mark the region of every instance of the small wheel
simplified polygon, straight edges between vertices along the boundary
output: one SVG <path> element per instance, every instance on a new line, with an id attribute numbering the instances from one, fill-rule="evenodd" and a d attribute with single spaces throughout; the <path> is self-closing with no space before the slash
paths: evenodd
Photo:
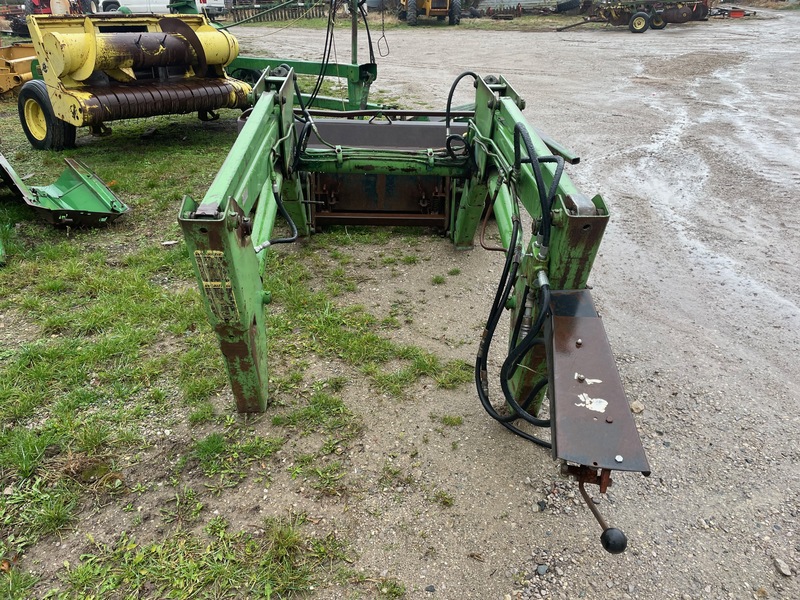
<path id="1" fill-rule="evenodd" d="M 663 17 L 659 13 L 655 13 L 650 16 L 650 28 L 654 30 L 660 30 L 665 28 L 667 24 Z"/>
<path id="2" fill-rule="evenodd" d="M 54 150 L 58 151 L 75 146 L 76 134 L 76 127 L 56 117 L 52 108 L 45 83 L 41 80 L 30 80 L 21 89 L 18 100 L 18 111 L 23 130 L 28 140 L 35 149 L 42 150 Z"/>
<path id="3" fill-rule="evenodd" d="M 692 20 L 701 21 L 707 20 L 709 12 L 709 9 L 707 5 L 701 3 L 694 6 L 692 10 Z"/>
<path id="4" fill-rule="evenodd" d="M 116 2 L 110 2 L 105 4 L 103 8 L 104 12 L 113 12 L 119 10 L 120 4 Z"/>
<path id="5" fill-rule="evenodd" d="M 644 12 L 637 12 L 632 15 L 628 25 L 631 32 L 636 33 L 644 33 L 650 26 L 650 18 L 648 14 Z"/>
<path id="6" fill-rule="evenodd" d="M 462 12 L 462 0 L 450 0 L 449 17 L 449 25 L 453 26 L 455 25 L 459 25 L 460 23 Z"/>
<path id="7" fill-rule="evenodd" d="M 417 9 L 416 0 L 407 0 L 407 4 L 406 9 L 407 15 L 406 20 L 409 25 L 414 26 L 417 24 Z"/>

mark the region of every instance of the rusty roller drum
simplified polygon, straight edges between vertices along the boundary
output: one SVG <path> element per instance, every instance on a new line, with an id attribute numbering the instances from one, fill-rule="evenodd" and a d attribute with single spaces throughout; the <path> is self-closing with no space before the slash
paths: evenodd
<path id="1" fill-rule="evenodd" d="M 238 42 L 231 34 L 212 27 L 202 16 L 186 15 L 165 17 L 120 15 L 80 18 L 36 19 L 33 24 L 33 36 L 52 107 L 37 98 L 30 99 L 42 105 L 38 114 L 51 115 L 71 127 L 96 126 L 115 120 L 197 112 L 202 116 L 220 108 L 245 108 L 249 106 L 250 85 L 227 76 L 223 68 L 238 56 Z M 35 113 L 22 111 L 23 127 L 33 128 L 37 121 L 26 117 Z M 37 148 L 51 148 L 43 139 L 33 139 L 28 138 Z M 60 126 L 57 121 L 44 125 Z"/>

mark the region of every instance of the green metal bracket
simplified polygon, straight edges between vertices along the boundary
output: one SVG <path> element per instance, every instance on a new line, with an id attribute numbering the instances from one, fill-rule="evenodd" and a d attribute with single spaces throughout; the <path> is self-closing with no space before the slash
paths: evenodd
<path id="1" fill-rule="evenodd" d="M 33 209 L 46 221 L 56 225 L 73 226 L 94 225 L 113 221 L 129 210 L 89 168 L 80 161 L 73 159 L 64 159 L 67 166 L 55 183 L 48 186 L 38 186 L 28 187 L 11 166 L 4 156 L 0 153 L 0 177 L 15 195 Z"/>
<path id="2" fill-rule="evenodd" d="M 171 0 L 167 6 L 170 12 L 178 14 L 201 14 L 197 7 L 195 0 Z"/>
<path id="3" fill-rule="evenodd" d="M 347 100 L 328 97 L 318 97 L 313 106 L 317 108 L 347 110 L 353 110 L 369 108 L 380 108 L 379 104 L 369 104 L 367 100 L 371 84 L 375 81 L 377 74 L 377 67 L 373 62 L 362 65 L 331 63 L 324 68 L 323 76 L 341 78 L 347 80 L 348 92 Z M 227 66 L 227 72 L 233 77 L 255 81 L 264 70 L 271 70 L 282 65 L 286 65 L 300 75 L 319 75 L 323 67 L 321 63 L 313 61 L 295 60 L 246 56 L 239 56 Z"/>

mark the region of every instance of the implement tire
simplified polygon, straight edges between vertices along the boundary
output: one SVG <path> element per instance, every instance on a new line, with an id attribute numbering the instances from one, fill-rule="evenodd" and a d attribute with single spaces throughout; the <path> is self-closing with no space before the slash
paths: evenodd
<path id="1" fill-rule="evenodd" d="M 650 18 L 648 14 L 644 12 L 636 12 L 631 17 L 628 25 L 629 29 L 632 33 L 644 33 L 650 26 Z"/>
<path id="2" fill-rule="evenodd" d="M 461 24 L 460 23 L 462 11 L 462 0 L 450 0 L 449 15 L 449 25 L 453 26 Z"/>
<path id="3" fill-rule="evenodd" d="M 45 83 L 41 80 L 30 80 L 20 90 L 18 101 L 18 111 L 20 120 L 24 133 L 33 147 L 38 150 L 54 150 L 58 151 L 75 146 L 76 134 L 76 127 L 56 117 L 52 108 Z"/>
<path id="4" fill-rule="evenodd" d="M 650 18 L 650 28 L 654 30 L 660 30 L 666 27 L 667 23 L 659 13 L 653 13 Z"/>
<path id="5" fill-rule="evenodd" d="M 411 26 L 415 26 L 417 23 L 417 9 L 416 0 L 407 0 L 406 13 L 407 13 L 406 18 L 407 23 Z"/>

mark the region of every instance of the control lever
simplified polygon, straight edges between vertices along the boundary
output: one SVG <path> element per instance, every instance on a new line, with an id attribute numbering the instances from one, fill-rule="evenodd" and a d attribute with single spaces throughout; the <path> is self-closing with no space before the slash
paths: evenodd
<path id="1" fill-rule="evenodd" d="M 601 544 L 606 551 L 613 554 L 618 554 L 624 552 L 627 546 L 627 538 L 623 532 L 617 528 L 609 527 L 585 489 L 584 481 L 579 480 L 578 486 L 582 496 L 588 507 L 604 531 L 601 535 Z"/>

